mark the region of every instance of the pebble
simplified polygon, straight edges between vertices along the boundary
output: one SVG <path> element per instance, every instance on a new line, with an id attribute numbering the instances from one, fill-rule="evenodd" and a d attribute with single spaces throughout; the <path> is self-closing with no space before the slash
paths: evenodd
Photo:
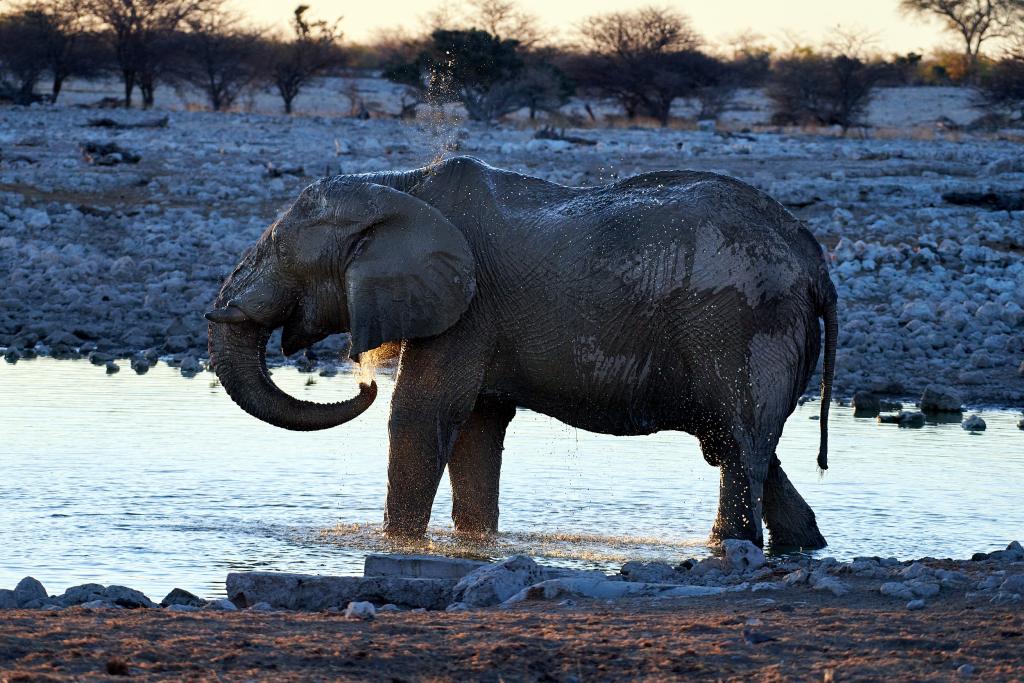
<path id="1" fill-rule="evenodd" d="M 18 583 L 13 592 L 13 597 L 17 607 L 24 608 L 39 607 L 49 597 L 43 585 L 35 578 L 29 576 L 24 578 Z"/>
<path id="2" fill-rule="evenodd" d="M 233 612 L 238 611 L 238 607 L 231 601 L 225 598 L 209 601 L 205 606 L 204 609 L 208 611 L 216 611 Z"/>
<path id="3" fill-rule="evenodd" d="M 914 611 L 924 609 L 926 604 L 925 600 L 921 599 L 916 599 L 908 602 L 906 606 L 907 610 Z"/>
<path id="4" fill-rule="evenodd" d="M 975 666 L 969 663 L 967 663 L 960 666 L 955 670 L 958 676 L 967 678 L 972 676 L 975 672 Z"/>
<path id="5" fill-rule="evenodd" d="M 961 426 L 965 430 L 973 432 L 978 432 L 986 430 L 987 426 L 985 421 L 980 415 L 972 415 L 963 421 Z"/>
<path id="6" fill-rule="evenodd" d="M 371 620 L 375 618 L 377 612 L 375 607 L 371 602 L 361 601 L 348 602 L 345 612 L 345 616 L 352 619 Z"/>

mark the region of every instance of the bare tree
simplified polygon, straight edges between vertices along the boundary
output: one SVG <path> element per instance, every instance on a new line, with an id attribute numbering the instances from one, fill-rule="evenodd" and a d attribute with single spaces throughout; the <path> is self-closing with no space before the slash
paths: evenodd
<path id="1" fill-rule="evenodd" d="M 220 4 L 221 0 L 83 0 L 83 6 L 110 32 L 116 60 L 122 76 L 125 96 L 125 107 L 130 107 L 134 90 L 137 85 L 142 92 L 144 108 L 153 105 L 157 78 L 166 61 L 167 51 L 161 49 L 160 44 L 164 41 L 189 18 L 199 12 Z"/>
<path id="2" fill-rule="evenodd" d="M 36 87 L 45 72 L 45 63 L 42 48 L 48 28 L 44 15 L 33 11 L 21 11 L 0 16 L 0 71 L 2 75 L 0 82 L 0 96 L 17 104 L 29 104 L 37 100 Z"/>
<path id="3" fill-rule="evenodd" d="M 96 46 L 96 36 L 87 30 L 87 16 L 82 4 L 73 0 L 31 0 L 18 5 L 18 12 L 34 15 L 37 28 L 35 50 L 52 78 L 51 89 L 51 100 L 56 101 L 66 79 L 73 76 L 87 76 L 97 72 L 99 61 Z"/>
<path id="4" fill-rule="evenodd" d="M 1017 125 L 1024 123 L 1024 25 L 1020 31 L 1013 35 L 1000 60 L 991 65 L 981 77 L 977 86 L 977 93 L 980 104 L 991 112 L 1016 120 Z"/>
<path id="5" fill-rule="evenodd" d="M 948 29 L 959 34 L 964 41 L 964 57 L 969 71 L 975 73 L 982 44 L 989 39 L 1006 37 L 1010 30 L 1024 22 L 1024 0 L 900 0 L 900 7 L 906 12 L 922 16 L 930 15 L 940 18 Z"/>
<path id="6" fill-rule="evenodd" d="M 174 66 L 174 72 L 177 77 L 205 93 L 212 109 L 218 111 L 231 107 L 241 93 L 257 79 L 261 72 L 260 59 L 264 53 L 260 32 L 242 28 L 240 19 L 237 15 L 223 11 L 220 7 L 205 8 L 186 21 L 188 31 L 180 35 L 176 51 L 180 55 Z"/>
<path id="7" fill-rule="evenodd" d="M 579 29 L 585 54 L 574 62 L 573 74 L 581 86 L 589 87 L 617 100 L 624 109 L 629 119 L 644 112 L 656 118 L 666 126 L 674 99 L 691 95 L 709 80 L 708 69 L 715 60 L 696 51 L 702 40 L 684 16 L 669 9 L 647 7 L 629 12 L 617 12 L 588 18 Z"/>
<path id="8" fill-rule="evenodd" d="M 466 23 L 471 27 L 479 28 L 501 39 L 509 39 L 517 41 L 521 50 L 527 51 L 543 42 L 547 36 L 540 26 L 537 17 L 522 10 L 515 0 L 467 0 L 470 8 Z"/>
<path id="9" fill-rule="evenodd" d="M 298 5 L 295 10 L 292 22 L 293 35 L 288 39 L 274 41 L 271 46 L 270 77 L 283 101 L 285 113 L 292 113 L 294 100 L 305 85 L 328 68 L 342 64 L 343 58 L 339 45 L 341 33 L 337 26 L 340 20 L 331 23 L 321 20 L 312 22 L 305 16 L 310 6 Z"/>

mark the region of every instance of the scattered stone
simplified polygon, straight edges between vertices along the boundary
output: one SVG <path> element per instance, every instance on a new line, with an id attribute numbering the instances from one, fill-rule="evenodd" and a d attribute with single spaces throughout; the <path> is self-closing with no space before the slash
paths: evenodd
<path id="1" fill-rule="evenodd" d="M 786 586 L 785 582 L 779 581 L 775 582 L 759 582 L 751 585 L 751 592 L 758 592 L 766 590 L 780 590 L 785 588 Z"/>
<path id="2" fill-rule="evenodd" d="M 886 582 L 881 585 L 880 589 L 880 593 L 885 596 L 897 598 L 903 600 L 910 600 L 914 599 L 913 591 L 905 584 L 901 582 Z"/>
<path id="3" fill-rule="evenodd" d="M 848 593 L 850 589 L 847 585 L 837 578 L 829 575 L 821 575 L 813 578 L 813 590 L 827 590 L 837 597 L 840 597 Z"/>
<path id="4" fill-rule="evenodd" d="M 1003 591 L 999 591 L 991 600 L 991 604 L 1004 605 L 1015 605 L 1024 602 L 1024 599 L 1021 594 Z"/>
<path id="5" fill-rule="evenodd" d="M 1024 574 L 1008 576 L 999 586 L 999 591 L 1018 593 L 1024 593 Z"/>
<path id="6" fill-rule="evenodd" d="M 361 601 L 353 601 L 348 604 L 345 611 L 345 616 L 352 619 L 373 620 L 376 615 L 376 608 L 371 602 Z"/>
<path id="7" fill-rule="evenodd" d="M 1012 541 L 1005 550 L 995 551 L 987 554 L 986 558 L 992 560 L 1008 561 L 1013 562 L 1020 561 L 1024 561 L 1024 549 L 1018 541 Z"/>
<path id="8" fill-rule="evenodd" d="M 380 606 L 377 610 L 379 612 L 399 612 L 402 610 L 396 605 L 388 603 Z"/>
<path id="9" fill-rule="evenodd" d="M 264 612 L 270 612 L 275 611 L 273 606 L 266 602 L 261 602 L 254 604 L 247 608 L 251 611 Z"/>
<path id="10" fill-rule="evenodd" d="M 89 602 L 105 599 L 104 593 L 105 589 L 104 585 L 93 583 L 89 583 L 68 588 L 63 594 L 57 598 L 60 603 L 66 606 L 80 605 Z"/>
<path id="11" fill-rule="evenodd" d="M 908 602 L 906 606 L 907 610 L 914 611 L 923 609 L 926 605 L 925 600 L 921 599 L 915 599 Z"/>
<path id="12" fill-rule="evenodd" d="M 962 412 L 962 399 L 953 389 L 938 385 L 928 385 L 924 391 L 920 403 L 920 408 L 922 412 L 929 413 L 958 413 Z"/>
<path id="13" fill-rule="evenodd" d="M 198 607 L 202 607 L 206 601 L 190 592 L 180 588 L 173 588 L 163 599 L 160 603 L 161 606 L 166 607 L 173 605 L 186 605 Z"/>
<path id="14" fill-rule="evenodd" d="M 978 432 L 986 430 L 987 426 L 985 421 L 980 415 L 973 415 L 963 421 L 962 428 L 965 430 L 973 432 Z"/>
<path id="15" fill-rule="evenodd" d="M 139 375 L 145 374 L 150 368 L 151 364 L 146 358 L 142 357 L 132 358 L 130 364 L 132 369 Z"/>
<path id="16" fill-rule="evenodd" d="M 202 608 L 196 605 L 182 604 L 171 604 L 166 607 L 166 611 L 173 612 L 188 613 L 200 611 Z"/>
<path id="17" fill-rule="evenodd" d="M 469 559 L 422 555 L 397 555 L 369 554 L 364 561 L 364 576 L 385 576 L 419 578 L 460 579 L 473 571 L 490 563 Z"/>
<path id="18" fill-rule="evenodd" d="M 104 599 L 98 599 L 83 603 L 79 606 L 85 609 L 125 609 L 121 606 L 116 604 L 112 601 Z"/>
<path id="19" fill-rule="evenodd" d="M 920 412 L 913 412 L 901 411 L 899 414 L 899 428 L 921 428 L 925 426 L 926 420 L 924 413 Z"/>
<path id="20" fill-rule="evenodd" d="M 869 391 L 860 390 L 854 393 L 852 403 L 854 410 L 854 417 L 863 418 L 877 417 L 882 410 L 881 401 L 876 395 Z"/>
<path id="21" fill-rule="evenodd" d="M 765 564 L 765 557 L 763 551 L 751 542 L 747 540 L 727 539 L 722 542 L 728 568 L 741 573 L 758 569 Z"/>
<path id="22" fill-rule="evenodd" d="M 462 602 L 478 607 L 495 605 L 504 602 L 525 588 L 538 583 L 547 578 L 544 568 L 526 556 L 518 555 L 506 559 L 501 562 L 480 567 L 463 577 L 454 588 L 454 598 L 451 602 Z"/>
<path id="23" fill-rule="evenodd" d="M 201 371 L 202 367 L 196 358 L 191 356 L 187 356 L 181 360 L 179 368 L 180 373 L 185 377 L 193 377 Z"/>
<path id="24" fill-rule="evenodd" d="M 120 366 L 116 362 L 112 361 L 108 361 L 105 365 L 105 370 L 108 375 L 116 373 L 120 371 Z"/>
<path id="25" fill-rule="evenodd" d="M 975 669 L 974 665 L 967 663 L 960 666 L 956 669 L 958 676 L 966 678 L 974 675 Z"/>
<path id="26" fill-rule="evenodd" d="M 18 583 L 13 592 L 13 597 L 18 608 L 40 608 L 49 596 L 40 581 L 30 576 L 24 578 Z"/>
<path id="27" fill-rule="evenodd" d="M 783 581 L 786 586 L 793 586 L 808 583 L 811 575 L 810 571 L 804 568 L 801 568 L 790 573 L 783 577 Z"/>
<path id="28" fill-rule="evenodd" d="M 629 581 L 655 583 L 681 583 L 681 575 L 676 569 L 665 563 L 655 562 L 630 561 L 624 564 L 619 573 Z"/>
<path id="29" fill-rule="evenodd" d="M 204 610 L 211 611 L 215 611 L 234 612 L 239 610 L 238 606 L 234 604 L 231 600 L 224 598 L 209 601 L 203 608 Z"/>
<path id="30" fill-rule="evenodd" d="M 504 608 L 524 601 L 541 600 L 549 600 L 568 597 L 578 597 L 609 600 L 613 600 L 625 597 L 645 597 L 674 598 L 716 595 L 723 593 L 726 589 L 721 587 L 665 584 L 654 584 L 624 581 L 615 581 L 604 578 L 580 576 L 551 579 L 524 588 L 501 603 Z"/>
<path id="31" fill-rule="evenodd" d="M 452 591 L 456 583 L 454 579 L 436 579 L 401 577 L 339 577 L 306 575 L 271 572 L 243 572 L 228 574 L 226 586 L 228 597 L 236 606 L 243 608 L 264 601 L 276 609 L 322 611 L 332 608 L 344 609 L 350 601 L 367 601 L 377 603 L 393 603 L 401 606 L 441 609 L 453 602 Z"/>
<path id="32" fill-rule="evenodd" d="M 103 597 L 109 600 L 120 606 L 131 609 L 140 608 L 154 608 L 158 606 L 141 592 L 124 586 L 112 585 L 105 588 L 103 592 Z"/>

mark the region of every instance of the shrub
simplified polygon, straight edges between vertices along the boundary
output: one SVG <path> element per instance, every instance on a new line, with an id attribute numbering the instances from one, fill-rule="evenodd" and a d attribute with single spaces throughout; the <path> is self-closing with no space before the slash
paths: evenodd
<path id="1" fill-rule="evenodd" d="M 797 125 L 812 124 L 840 126 L 844 133 L 851 127 L 863 124 L 863 118 L 881 74 L 879 67 L 856 58 L 843 55 L 833 56 L 808 54 L 781 59 L 777 62 L 767 91 L 774 104 L 773 123 L 781 125 Z"/>

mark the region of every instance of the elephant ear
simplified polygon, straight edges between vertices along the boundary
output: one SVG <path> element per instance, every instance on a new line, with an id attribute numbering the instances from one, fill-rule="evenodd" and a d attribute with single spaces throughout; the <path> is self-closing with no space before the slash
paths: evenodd
<path id="1" fill-rule="evenodd" d="M 373 186 L 373 205 L 378 218 L 367 228 L 346 269 L 346 292 L 352 339 L 351 357 L 389 342 L 437 335 L 452 326 L 467 309 L 475 291 L 475 262 L 467 240 L 462 233 L 435 208 L 404 192 L 381 186 Z"/>

